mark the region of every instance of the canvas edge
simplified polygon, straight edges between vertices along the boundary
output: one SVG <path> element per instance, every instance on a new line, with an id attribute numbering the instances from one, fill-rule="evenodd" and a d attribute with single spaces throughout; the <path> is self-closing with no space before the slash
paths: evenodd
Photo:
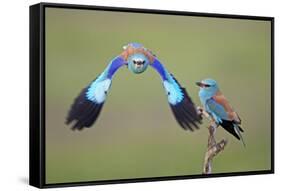
<path id="1" fill-rule="evenodd" d="M 44 108 L 42 104 L 42 95 L 43 91 L 42 82 L 43 64 L 42 62 L 44 53 L 42 48 L 43 44 L 42 27 L 43 20 L 42 16 L 43 4 L 39 3 L 29 7 L 29 66 L 29 87 L 29 127 L 29 184 L 38 188 L 42 188 L 45 183 L 44 179 L 44 167 L 43 163 L 44 153 L 44 134 L 43 130 L 42 125 L 44 121 L 42 116 L 42 112 Z"/>
<path id="2" fill-rule="evenodd" d="M 34 186 L 39 187 L 40 179 L 39 181 L 40 167 L 39 169 L 40 164 L 39 149 L 40 151 L 39 144 L 40 139 L 39 132 L 39 128 L 37 128 L 39 123 L 39 95 L 38 91 L 39 87 L 38 81 L 39 77 L 39 66 L 35 63 L 39 61 L 39 24 L 40 22 L 38 18 L 39 12 L 39 4 L 37 4 L 29 7 L 29 76 L 29 134 L 29 184 Z"/>

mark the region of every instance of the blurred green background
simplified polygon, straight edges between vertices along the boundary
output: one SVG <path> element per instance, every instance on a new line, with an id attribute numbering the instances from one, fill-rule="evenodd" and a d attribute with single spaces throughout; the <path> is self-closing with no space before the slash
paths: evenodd
<path id="1" fill-rule="evenodd" d="M 216 79 L 222 91 L 242 118 L 246 148 L 238 141 L 221 128 L 217 129 L 217 139 L 226 138 L 230 141 L 225 150 L 214 159 L 213 166 L 213 173 L 250 171 L 270 169 L 271 153 L 271 130 L 270 126 L 271 110 L 270 104 L 271 100 L 270 72 L 271 34 L 269 21 L 263 21 L 181 16 L 176 16 L 102 11 L 46 8 L 46 183 L 55 183 L 152 177 L 201 174 L 204 156 L 206 149 L 208 132 L 206 128 L 209 123 L 205 120 L 200 130 L 192 133 L 183 130 L 176 122 L 170 110 L 159 75 L 151 68 L 142 74 L 138 75 L 133 74 L 125 67 L 119 70 L 115 76 L 110 93 L 99 118 L 93 127 L 80 132 L 72 130 L 64 124 L 67 113 L 74 99 L 84 87 L 103 71 L 112 58 L 121 53 L 123 46 L 130 42 L 139 42 L 154 52 L 169 70 L 187 90 L 195 103 L 199 106 L 198 89 L 195 85 L 196 81 L 209 77 Z"/>

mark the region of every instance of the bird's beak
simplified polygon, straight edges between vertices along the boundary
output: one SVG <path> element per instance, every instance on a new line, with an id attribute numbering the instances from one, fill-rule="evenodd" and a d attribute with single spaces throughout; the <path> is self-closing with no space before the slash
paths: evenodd
<path id="1" fill-rule="evenodd" d="M 201 82 L 196 82 L 196 85 L 200 87 L 203 87 L 204 84 Z"/>

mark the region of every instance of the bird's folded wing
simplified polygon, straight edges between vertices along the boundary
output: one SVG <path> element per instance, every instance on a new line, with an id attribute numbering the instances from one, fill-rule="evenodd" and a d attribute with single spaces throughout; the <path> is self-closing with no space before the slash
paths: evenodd
<path id="1" fill-rule="evenodd" d="M 224 106 L 216 101 L 214 98 L 210 98 L 212 99 L 207 100 L 206 104 L 208 108 L 209 112 L 211 112 L 212 116 L 218 124 L 222 126 L 223 128 L 234 136 L 238 139 L 242 139 L 243 143 L 244 143 L 242 136 L 240 132 L 243 132 L 243 130 L 235 120 L 229 118 L 229 116 Z"/>
<path id="2" fill-rule="evenodd" d="M 211 98 L 206 101 L 206 105 L 209 111 L 210 111 L 217 122 L 221 122 L 223 120 L 230 120 L 228 116 L 228 114 L 226 110 L 225 109 L 222 104 L 220 104 L 215 100 L 212 98 Z"/>
<path id="3" fill-rule="evenodd" d="M 198 123 L 201 123 L 201 118 L 198 114 L 195 106 L 188 94 L 185 88 L 182 87 L 173 75 L 168 72 L 167 71 L 157 58 L 155 58 L 153 63 L 151 65 L 160 75 L 162 79 L 163 85 L 167 95 L 169 104 L 174 115 L 177 121 L 183 129 L 194 131 L 194 128 L 198 129 Z"/>
<path id="4" fill-rule="evenodd" d="M 219 104 L 223 106 L 225 110 L 228 114 L 228 118 L 231 120 L 233 120 L 237 123 L 240 124 L 241 122 L 241 120 L 237 113 L 236 113 L 226 98 L 222 93 L 220 93 L 218 94 L 213 96 L 212 98 Z"/>
<path id="5" fill-rule="evenodd" d="M 114 58 L 104 71 L 94 80 L 85 88 L 83 89 L 79 95 L 74 101 L 71 107 L 66 120 L 66 124 L 69 124 L 75 121 L 71 129 L 76 129 L 81 130 L 86 127 L 89 127 L 93 125 L 97 119 L 99 115 L 103 105 L 107 97 L 111 84 L 113 75 L 119 68 L 125 64 L 124 58 L 117 56 L 119 57 Z"/>

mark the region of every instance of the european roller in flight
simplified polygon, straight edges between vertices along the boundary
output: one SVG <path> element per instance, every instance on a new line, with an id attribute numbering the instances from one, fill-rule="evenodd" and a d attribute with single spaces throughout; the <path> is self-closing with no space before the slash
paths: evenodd
<path id="1" fill-rule="evenodd" d="M 73 123 L 72 130 L 76 129 L 81 130 L 93 126 L 99 115 L 108 95 L 112 82 L 113 77 L 117 71 L 119 69 L 123 66 L 127 66 L 130 71 L 135 74 L 141 74 L 149 67 L 151 67 L 159 73 L 168 99 L 168 102 L 176 120 L 183 129 L 192 131 L 199 128 L 197 124 L 201 122 L 201 119 L 194 104 L 188 94 L 185 88 L 182 87 L 176 79 L 163 65 L 155 55 L 141 44 L 137 43 L 130 43 L 122 48 L 124 49 L 119 55 L 112 59 L 105 69 L 98 77 L 85 87 L 74 101 L 71 107 L 66 120 L 66 124 Z M 123 91 L 128 91 L 125 87 Z M 145 87 L 143 87 L 143 91 L 145 91 Z"/>
<path id="2" fill-rule="evenodd" d="M 241 132 L 244 132 L 242 128 L 240 127 L 241 123 L 241 120 L 238 114 L 234 110 L 232 106 L 231 106 L 226 98 L 220 90 L 216 81 L 212 79 L 206 79 L 196 83 L 200 88 L 199 92 L 199 96 L 201 103 L 203 106 L 205 110 L 212 118 L 218 127 L 219 126 L 220 126 L 230 133 L 239 140 L 243 140 L 242 141 L 245 147 L 245 145 L 244 141 L 242 137 Z"/>

